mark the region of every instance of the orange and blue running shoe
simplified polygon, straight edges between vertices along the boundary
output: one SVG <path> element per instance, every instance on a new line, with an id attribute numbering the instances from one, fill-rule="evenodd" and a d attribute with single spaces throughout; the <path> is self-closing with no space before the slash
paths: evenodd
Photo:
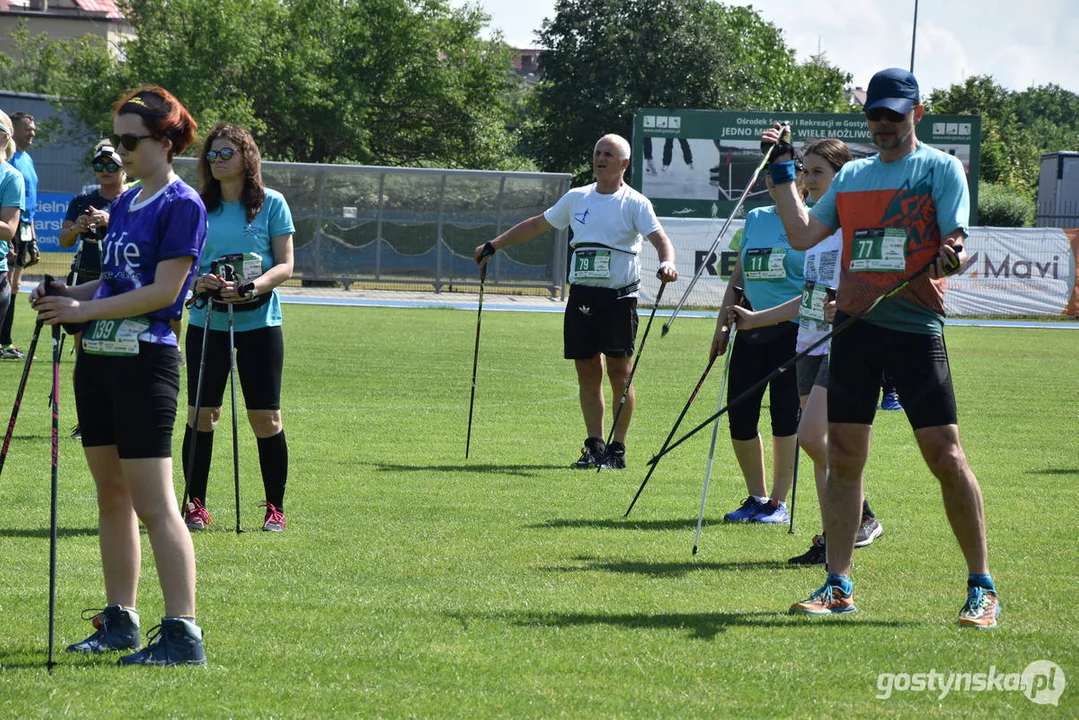
<path id="1" fill-rule="evenodd" d="M 958 622 L 960 627 L 970 627 L 978 629 L 988 629 L 996 626 L 1000 610 L 1000 605 L 998 601 L 996 592 L 979 586 L 970 586 L 968 590 L 968 598 L 960 612 Z"/>
<path id="2" fill-rule="evenodd" d="M 790 614 L 825 615 L 853 613 L 857 611 L 853 603 L 852 594 L 844 592 L 839 586 L 827 582 L 806 599 L 792 605 L 789 611 Z"/>

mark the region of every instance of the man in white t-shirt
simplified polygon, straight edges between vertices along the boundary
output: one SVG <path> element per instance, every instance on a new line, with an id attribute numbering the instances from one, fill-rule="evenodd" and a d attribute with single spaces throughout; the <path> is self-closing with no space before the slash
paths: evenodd
<path id="1" fill-rule="evenodd" d="M 636 308 L 640 276 L 639 256 L 645 235 L 656 248 L 660 261 L 657 277 L 664 283 L 677 280 L 673 246 L 661 227 L 650 201 L 625 183 L 624 174 L 630 160 L 630 145 L 623 137 L 609 133 L 596 142 L 593 157 L 594 184 L 569 190 L 555 205 L 542 214 L 520 222 L 490 242 L 476 248 L 474 258 L 482 266 L 496 250 L 533 239 L 552 228 L 572 228 L 570 280 L 571 288 L 564 321 L 564 357 L 575 361 L 579 385 L 580 401 L 588 437 L 575 468 L 601 467 L 615 469 L 625 468 L 625 440 L 635 404 L 635 392 L 630 387 L 609 448 L 604 443 L 603 355 L 614 398 L 620 398 L 629 379 L 638 323 Z"/>

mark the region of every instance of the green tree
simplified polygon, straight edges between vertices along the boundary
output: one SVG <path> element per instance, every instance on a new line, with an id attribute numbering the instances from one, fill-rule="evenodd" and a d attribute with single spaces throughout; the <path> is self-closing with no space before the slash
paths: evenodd
<path id="1" fill-rule="evenodd" d="M 759 110 L 831 110 L 843 104 L 843 87 L 851 77 L 828 65 L 822 57 L 799 66 L 777 27 L 763 20 L 752 8 L 727 7 L 711 0 L 558 0 L 554 19 L 546 21 L 539 34 L 539 43 L 549 49 L 543 59 L 544 75 L 532 99 L 532 119 L 524 128 L 527 151 L 545 171 L 573 171 L 579 181 L 587 178 L 592 145 L 599 136 L 610 131 L 630 137 L 634 112 L 642 107 Z"/>
<path id="2" fill-rule="evenodd" d="M 980 181 L 994 185 L 992 189 L 999 196 L 1002 189 L 1029 200 L 1035 197 L 1038 181 L 1040 155 L 1046 152 L 1079 147 L 1079 95 L 1053 85 L 1035 87 L 1019 92 L 1010 91 L 1000 86 L 989 76 L 973 76 L 946 89 L 934 91 L 926 101 L 931 112 L 946 114 L 973 114 L 982 116 Z"/>
<path id="3" fill-rule="evenodd" d="M 177 95 L 204 129 L 219 121 L 236 122 L 252 129 L 266 158 L 313 162 L 355 162 L 367 164 L 497 168 L 512 163 L 512 141 L 505 131 L 505 92 L 511 83 L 509 50 L 498 38 L 483 41 L 478 34 L 489 18 L 475 7 L 452 8 L 446 0 L 163 0 L 124 0 L 119 4 L 134 27 L 135 38 L 120 47 L 121 59 L 105 53 L 104 42 L 90 40 L 65 46 L 67 74 L 56 90 L 90 127 L 108 127 L 111 105 L 124 91 L 141 84 L 159 84 Z"/>

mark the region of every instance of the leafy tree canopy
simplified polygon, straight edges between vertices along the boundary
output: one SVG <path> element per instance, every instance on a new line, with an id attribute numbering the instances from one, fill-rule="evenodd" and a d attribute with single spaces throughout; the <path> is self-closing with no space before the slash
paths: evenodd
<path id="1" fill-rule="evenodd" d="M 524 128 L 527 150 L 545 171 L 573 171 L 581 181 L 587 177 L 592 146 L 598 137 L 611 131 L 630 138 L 634 111 L 643 107 L 756 110 L 837 111 L 848 109 L 843 91 L 851 76 L 829 65 L 822 56 L 800 65 L 783 39 L 781 31 L 751 8 L 728 7 L 711 0 L 557 0 L 555 18 L 546 22 L 538 35 L 540 44 L 549 49 L 543 58 L 544 76 L 534 93 L 531 118 Z"/>

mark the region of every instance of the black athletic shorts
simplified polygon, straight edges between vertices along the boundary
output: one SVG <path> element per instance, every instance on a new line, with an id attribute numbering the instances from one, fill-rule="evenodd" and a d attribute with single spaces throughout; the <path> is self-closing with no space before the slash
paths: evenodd
<path id="1" fill-rule="evenodd" d="M 236 367 L 246 408 L 250 410 L 279 410 L 284 356 L 283 334 L 280 325 L 233 333 L 236 352 Z M 199 402 L 201 408 L 215 408 L 221 406 L 230 371 L 229 352 L 229 336 L 227 331 L 211 330 L 206 341 L 206 359 Z M 195 407 L 204 329 L 189 323 L 185 340 L 188 406 Z"/>
<path id="2" fill-rule="evenodd" d="M 179 368 L 180 357 L 177 347 L 139 342 L 139 355 L 126 357 L 93 355 L 84 351 L 77 354 L 74 379 L 76 409 L 84 447 L 116 445 L 119 457 L 126 459 L 172 457 L 172 435 L 175 422 L 180 381 Z"/>
<path id="3" fill-rule="evenodd" d="M 795 356 L 798 324 L 784 321 L 763 333 L 741 332 L 737 333 L 730 361 L 727 394 L 727 402 L 732 401 Z M 791 367 L 771 380 L 768 385 L 772 436 L 787 437 L 797 433 L 800 405 L 795 368 Z M 761 386 L 748 399 L 731 406 L 728 412 L 731 438 L 739 441 L 752 440 L 758 436 L 758 427 L 765 386 Z"/>
<path id="4" fill-rule="evenodd" d="M 590 359 L 600 353 L 609 357 L 624 358 L 633 355 L 638 326 L 637 297 L 618 298 L 618 290 L 578 285 L 571 285 L 569 298 L 564 318 L 564 358 L 569 359 Z"/>
<path id="5" fill-rule="evenodd" d="M 882 371 L 888 373 L 893 379 L 904 410 L 913 429 L 957 424 L 957 411 L 944 336 L 904 332 L 888 329 L 863 320 L 855 322 L 832 339 L 828 385 L 828 422 L 872 424 L 880 394 Z M 839 326 L 847 317 L 840 313 L 834 323 Z"/>

